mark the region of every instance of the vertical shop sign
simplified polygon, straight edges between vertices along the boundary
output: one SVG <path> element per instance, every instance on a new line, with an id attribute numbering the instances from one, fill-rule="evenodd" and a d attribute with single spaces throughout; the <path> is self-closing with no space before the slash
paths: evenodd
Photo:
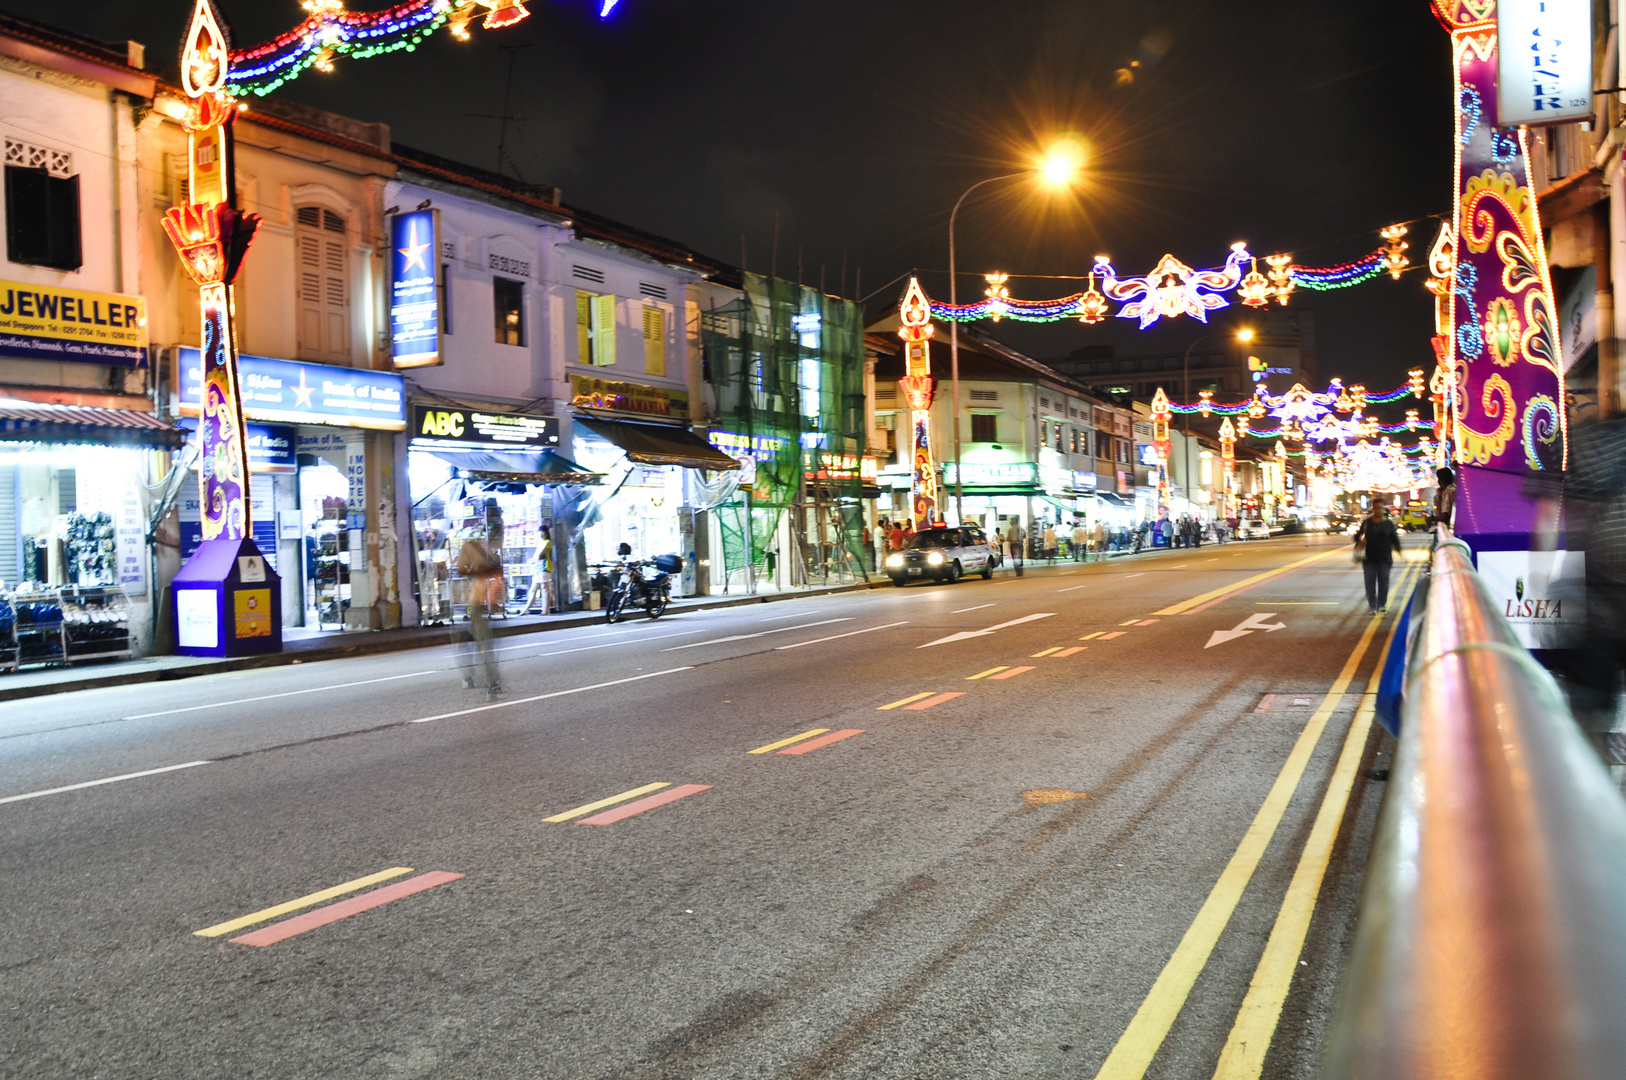
<path id="1" fill-rule="evenodd" d="M 199 461 L 200 485 L 202 492 L 202 538 L 237 540 L 245 537 L 248 523 L 248 488 L 240 400 L 236 386 L 236 367 L 229 343 L 228 309 L 230 302 L 226 285 L 217 283 L 201 289 L 202 326 L 203 402 L 200 427 L 202 443 Z"/>
<path id="2" fill-rule="evenodd" d="M 1496 14 L 1498 119 L 1501 126 L 1542 125 L 1592 117 L 1593 110 L 1592 0 L 1500 0 Z"/>
<path id="3" fill-rule="evenodd" d="M 396 368 L 411 368 L 442 363 L 441 318 L 439 310 L 441 266 L 437 210 L 431 208 L 393 215 L 391 219 L 390 283 L 391 287 L 390 314 L 393 363 Z"/>
<path id="4" fill-rule="evenodd" d="M 1452 406 L 1458 463 L 1503 472 L 1562 471 L 1566 457 L 1565 397 L 1560 332 L 1536 198 L 1530 178 L 1526 128 L 1515 126 L 1531 118 L 1527 110 L 1510 114 L 1499 111 L 1497 54 L 1499 34 L 1508 52 L 1518 51 L 1522 78 L 1533 66 L 1546 71 L 1550 54 L 1542 50 L 1575 36 L 1564 10 L 1576 4 L 1548 0 L 1543 4 L 1502 4 L 1499 21 L 1493 6 L 1463 0 L 1437 0 L 1437 9 L 1451 25 L 1455 77 L 1456 185 L 1455 231 L 1459 239 L 1449 301 L 1452 330 L 1441 366 L 1457 373 Z M 1469 475 L 1462 482 L 1465 497 L 1481 482 Z M 1580 48 L 1591 48 L 1583 19 Z M 1590 98 L 1589 80 L 1581 92 Z M 1557 118 L 1541 113 L 1541 122 Z"/>
<path id="5" fill-rule="evenodd" d="M 147 558 L 145 538 L 145 513 L 140 491 L 132 482 L 121 494 L 116 517 L 115 537 L 119 584 L 127 596 L 135 597 L 144 596 L 147 590 Z"/>
<path id="6" fill-rule="evenodd" d="M 346 477 L 348 481 L 347 528 L 350 532 L 352 548 L 358 546 L 361 534 L 365 527 L 365 462 L 365 443 L 360 440 L 352 440 L 345 443 Z"/>

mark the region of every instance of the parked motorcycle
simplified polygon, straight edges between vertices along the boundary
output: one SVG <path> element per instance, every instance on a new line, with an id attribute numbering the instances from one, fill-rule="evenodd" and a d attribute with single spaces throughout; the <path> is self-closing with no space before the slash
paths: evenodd
<path id="1" fill-rule="evenodd" d="M 667 555 L 648 560 L 626 560 L 621 564 L 620 571 L 605 607 L 607 622 L 616 623 L 631 606 L 641 605 L 650 619 L 660 618 L 671 601 L 671 574 L 681 571 L 684 562 L 680 556 Z"/>

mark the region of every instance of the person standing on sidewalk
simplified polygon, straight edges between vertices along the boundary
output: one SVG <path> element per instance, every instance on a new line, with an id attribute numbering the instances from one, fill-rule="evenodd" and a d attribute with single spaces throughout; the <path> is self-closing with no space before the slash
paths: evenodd
<path id="1" fill-rule="evenodd" d="M 1356 557 L 1362 560 L 1366 594 L 1370 613 L 1386 612 L 1393 555 L 1402 548 L 1395 523 L 1389 518 L 1387 503 L 1375 501 L 1370 513 L 1359 528 L 1354 539 Z"/>
<path id="2" fill-rule="evenodd" d="M 488 696 L 496 696 L 501 689 L 492 646 L 491 611 L 504 600 L 504 584 L 501 560 L 484 540 L 476 538 L 468 540 L 459 551 L 457 569 L 467 588 L 467 609 L 469 624 L 469 642 L 460 657 L 464 688 L 473 688 L 477 672 L 483 675 Z"/>

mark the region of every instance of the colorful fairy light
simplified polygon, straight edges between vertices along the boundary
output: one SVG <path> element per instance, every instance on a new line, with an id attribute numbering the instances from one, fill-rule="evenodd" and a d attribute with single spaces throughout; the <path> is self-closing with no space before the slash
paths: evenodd
<path id="1" fill-rule="evenodd" d="M 227 91 L 234 96 L 267 95 L 311 68 L 330 72 L 337 56 L 360 59 L 403 50 L 411 52 L 445 23 L 459 40 L 469 40 L 468 24 L 483 11 L 482 27 L 496 30 L 522 21 L 530 14 L 522 0 L 408 0 L 378 12 L 347 12 L 341 0 L 305 0 L 306 18 L 297 26 L 266 43 L 231 52 Z M 599 15 L 607 18 L 617 0 L 607 0 Z"/>

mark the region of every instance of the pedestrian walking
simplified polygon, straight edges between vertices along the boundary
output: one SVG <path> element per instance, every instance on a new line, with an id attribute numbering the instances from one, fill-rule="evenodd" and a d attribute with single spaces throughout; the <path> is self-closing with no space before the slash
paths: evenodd
<path id="1" fill-rule="evenodd" d="M 1374 614 L 1386 611 L 1393 554 L 1402 549 L 1395 522 L 1389 519 L 1387 503 L 1375 501 L 1370 513 L 1358 530 L 1354 539 L 1355 557 L 1362 562 L 1366 595 L 1370 613 Z"/>
<path id="2" fill-rule="evenodd" d="M 1047 561 L 1053 561 L 1057 548 L 1057 536 L 1053 524 L 1047 523 L 1044 530 L 1042 539 L 1044 556 Z"/>
<path id="3" fill-rule="evenodd" d="M 1009 538 L 1016 575 L 1020 577 L 1024 575 L 1023 561 L 1026 533 L 1020 522 L 1013 522 L 1012 529 Z"/>
<path id="4" fill-rule="evenodd" d="M 1071 538 L 1073 558 L 1075 562 L 1083 561 L 1086 557 L 1088 540 L 1082 520 L 1075 522 Z"/>
<path id="5" fill-rule="evenodd" d="M 475 537 L 467 541 L 460 550 L 457 561 L 458 573 L 465 583 L 469 639 L 460 656 L 460 666 L 463 672 L 462 683 L 465 688 L 474 688 L 476 675 L 483 677 L 488 696 L 496 696 L 501 690 L 492 644 L 491 614 L 503 601 L 505 590 L 501 561 L 485 541 Z"/>
<path id="6" fill-rule="evenodd" d="M 548 615 L 552 608 L 553 545 L 549 526 L 545 523 L 541 528 L 541 542 L 537 549 L 532 569 L 531 585 L 521 614 L 530 614 L 540 600 L 541 614 Z"/>

